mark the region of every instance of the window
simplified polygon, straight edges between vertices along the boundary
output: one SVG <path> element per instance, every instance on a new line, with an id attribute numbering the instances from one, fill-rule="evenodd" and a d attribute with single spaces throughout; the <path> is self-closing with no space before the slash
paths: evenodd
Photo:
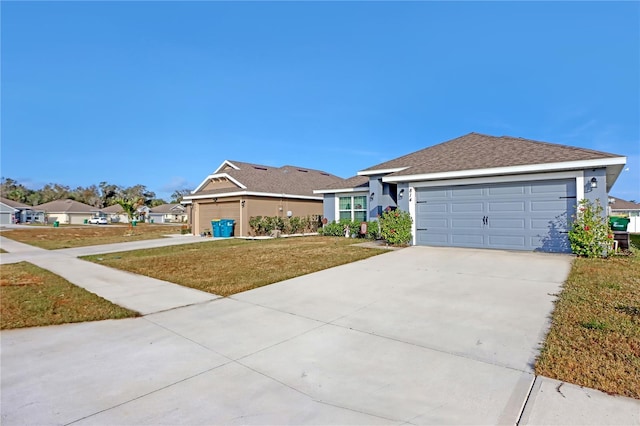
<path id="1" fill-rule="evenodd" d="M 366 221 L 367 213 L 367 195 L 355 195 L 353 196 L 343 196 L 339 197 L 339 220 L 361 221 Z"/>

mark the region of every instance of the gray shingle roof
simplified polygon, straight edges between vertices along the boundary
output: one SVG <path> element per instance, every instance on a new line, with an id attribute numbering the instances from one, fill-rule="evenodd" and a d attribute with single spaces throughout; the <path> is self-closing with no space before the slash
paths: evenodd
<path id="1" fill-rule="evenodd" d="M 351 189 L 360 189 L 364 191 L 367 191 L 369 187 L 369 178 L 366 176 L 354 176 L 321 188 L 315 188 L 318 190 L 328 190 Z"/>
<path id="2" fill-rule="evenodd" d="M 19 202 L 2 197 L 0 197 L 0 202 L 4 203 L 4 204 L 14 208 L 27 209 L 33 209 L 33 207 L 27 205 L 20 202 Z"/>
<path id="3" fill-rule="evenodd" d="M 49 213 L 56 213 L 60 212 L 69 213 L 91 213 L 97 211 L 98 209 L 92 206 L 70 199 L 64 200 L 56 200 L 36 206 L 39 209 Z"/>
<path id="4" fill-rule="evenodd" d="M 518 166 L 622 157 L 618 155 L 588 149 L 531 140 L 527 139 L 507 136 L 496 137 L 477 133 L 470 133 L 465 135 L 397 158 L 366 169 L 361 172 L 371 172 L 399 168 L 410 168 L 390 175 L 411 175 Z"/>
<path id="5" fill-rule="evenodd" d="M 285 194 L 317 197 L 312 190 L 342 181 L 341 178 L 323 171 L 296 166 L 288 165 L 280 167 L 275 167 L 229 160 L 229 162 L 238 167 L 238 170 L 230 169 L 222 171 L 245 186 L 246 191 L 277 194 Z M 228 188 L 209 191 L 200 191 L 191 195 L 217 194 L 244 191 L 240 188 Z"/>
<path id="6" fill-rule="evenodd" d="M 615 201 L 610 205 L 612 211 L 613 210 L 625 210 L 623 211 L 632 210 L 640 210 L 640 204 L 613 197 L 609 197 Z"/>
<path id="7" fill-rule="evenodd" d="M 164 204 L 153 207 L 150 210 L 151 213 L 164 214 L 175 213 L 176 211 L 171 209 L 177 206 L 182 206 L 179 204 L 175 203 L 171 204 Z M 184 207 L 181 209 L 184 210 Z"/>

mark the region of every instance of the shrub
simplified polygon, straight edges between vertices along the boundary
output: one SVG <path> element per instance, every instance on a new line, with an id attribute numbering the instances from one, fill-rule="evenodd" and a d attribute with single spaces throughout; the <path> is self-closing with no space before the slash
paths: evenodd
<path id="1" fill-rule="evenodd" d="M 317 232 L 320 221 L 320 216 L 316 215 L 312 215 L 304 217 L 291 217 L 291 218 L 275 216 L 257 216 L 249 218 L 249 226 L 253 235 L 270 235 L 273 231 L 278 230 L 285 234 L 303 233 L 308 233 Z"/>
<path id="2" fill-rule="evenodd" d="M 577 212 L 573 217 L 573 223 L 568 235 L 572 251 L 578 256 L 591 258 L 600 257 L 606 257 L 611 252 L 613 236 L 608 223 L 606 216 L 603 215 L 603 208 L 598 200 L 594 203 L 588 200 L 584 199 L 579 202 L 577 208 Z"/>
<path id="3" fill-rule="evenodd" d="M 412 234 L 411 236 L 412 220 L 410 214 L 407 212 L 399 210 L 385 211 L 379 219 L 381 232 L 381 237 L 386 240 L 389 244 L 396 245 L 407 245 L 411 240 Z"/>

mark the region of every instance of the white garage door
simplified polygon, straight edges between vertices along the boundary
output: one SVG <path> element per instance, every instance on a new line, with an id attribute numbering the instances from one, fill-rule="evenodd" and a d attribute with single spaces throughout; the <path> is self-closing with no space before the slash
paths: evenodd
<path id="1" fill-rule="evenodd" d="M 575 211 L 576 197 L 575 179 L 508 183 L 421 188 L 416 189 L 416 244 L 423 245 L 544 251 L 549 252 L 571 252 L 567 236 L 568 220 Z"/>

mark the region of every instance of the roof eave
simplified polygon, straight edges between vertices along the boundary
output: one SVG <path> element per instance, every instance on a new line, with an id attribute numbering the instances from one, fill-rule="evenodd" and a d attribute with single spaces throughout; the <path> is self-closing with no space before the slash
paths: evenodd
<path id="1" fill-rule="evenodd" d="M 382 178 L 383 182 L 395 183 L 428 180 L 440 180 L 464 178 L 498 175 L 504 175 L 548 172 L 555 171 L 584 169 L 605 167 L 607 170 L 607 190 L 609 190 L 621 172 L 623 167 L 626 163 L 627 157 L 600 158 L 599 159 L 527 165 L 477 169 L 445 172 L 408 175 L 387 176 Z"/>
<path id="2" fill-rule="evenodd" d="M 201 190 L 211 179 L 224 177 L 228 179 L 240 188 L 245 190 L 247 187 L 237 180 L 226 173 L 215 173 L 210 175 L 209 175 L 200 183 L 196 189 L 191 192 L 191 194 L 195 194 Z"/>
<path id="3" fill-rule="evenodd" d="M 240 196 L 258 196 L 280 198 L 288 198 L 323 201 L 323 197 L 316 197 L 307 195 L 303 195 L 282 193 L 273 193 L 250 191 L 240 191 L 225 193 L 215 194 L 217 193 L 208 194 L 185 196 L 183 199 L 185 203 L 190 202 L 194 200 L 220 198 L 226 198 Z"/>
<path id="4" fill-rule="evenodd" d="M 377 170 L 371 169 L 364 170 L 357 172 L 358 177 L 359 176 L 368 176 L 394 173 L 402 171 L 407 169 L 410 167 L 396 167 L 398 168 L 380 169 L 375 169 Z"/>

